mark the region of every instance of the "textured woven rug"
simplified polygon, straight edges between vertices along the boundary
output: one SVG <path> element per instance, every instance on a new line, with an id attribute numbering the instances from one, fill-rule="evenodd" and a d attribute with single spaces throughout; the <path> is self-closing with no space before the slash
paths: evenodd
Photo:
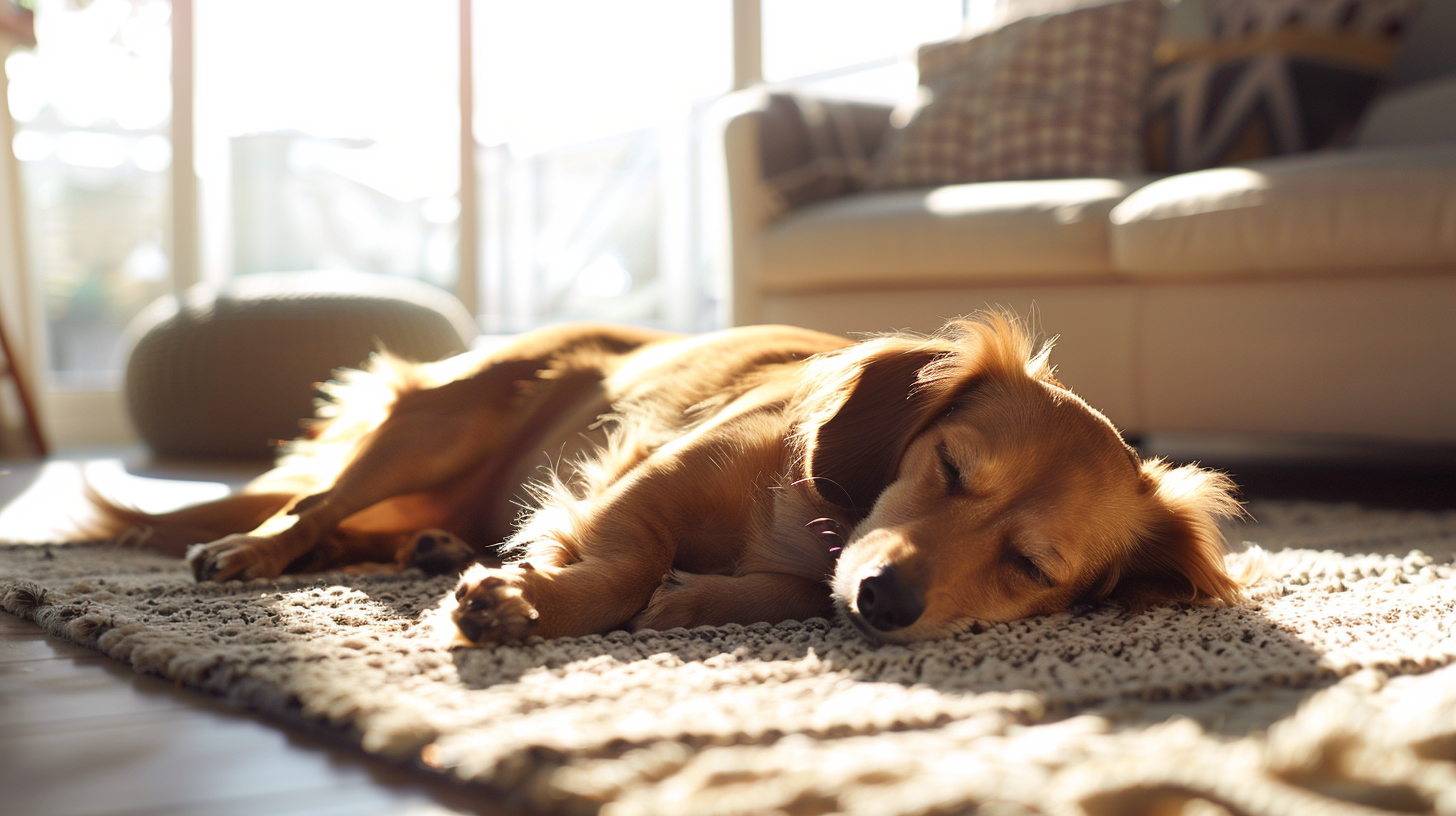
<path id="1" fill-rule="evenodd" d="M 536 810 L 574 813 L 826 814 L 1033 813 L 1067 814 L 1456 812 L 1456 513 L 1376 512 L 1349 506 L 1267 503 L 1250 508 L 1259 522 L 1229 528 L 1231 541 L 1254 541 L 1270 552 L 1264 580 L 1245 609 L 1163 607 L 1133 617 L 1111 608 L 980 627 L 949 639 L 907 647 L 870 645 L 846 625 L 827 621 L 614 634 L 477 650 L 444 650 L 424 621 L 452 581 L 413 574 L 386 577 L 310 576 L 222 585 L 195 585 L 176 561 L 101 544 L 0 546 L 0 602 L 4 609 L 147 672 L 216 694 L 232 703 L 353 738 L 363 749 L 490 786 Z"/>

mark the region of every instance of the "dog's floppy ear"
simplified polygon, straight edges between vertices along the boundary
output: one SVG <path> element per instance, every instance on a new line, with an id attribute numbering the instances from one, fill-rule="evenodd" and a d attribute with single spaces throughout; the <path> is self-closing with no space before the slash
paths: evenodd
<path id="1" fill-rule="evenodd" d="M 945 405 L 944 389 L 917 387 L 922 369 L 950 350 L 940 344 L 888 338 L 869 342 L 870 353 L 848 361 L 839 381 L 819 386 L 815 400 L 834 402 L 832 414 L 813 425 L 807 439 L 804 467 L 814 489 L 829 503 L 867 513 L 885 486 L 892 480 L 906 445 Z"/>
<path id="2" fill-rule="evenodd" d="M 1244 597 L 1242 581 L 1229 574 L 1225 564 L 1224 538 L 1218 527 L 1218 519 L 1242 515 L 1242 509 L 1232 495 L 1234 485 L 1225 475 L 1190 465 L 1174 468 L 1158 459 L 1142 463 L 1142 471 L 1152 503 L 1142 532 L 1129 555 L 1121 563 L 1114 565 L 1090 593 L 1088 600 L 1107 598 L 1125 603 L 1132 611 L 1140 611 L 1152 604 L 1175 602 L 1234 605 Z"/>

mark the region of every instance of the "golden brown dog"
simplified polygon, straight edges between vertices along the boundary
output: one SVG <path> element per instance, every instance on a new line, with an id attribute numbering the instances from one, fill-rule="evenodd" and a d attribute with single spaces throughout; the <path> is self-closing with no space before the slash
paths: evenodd
<path id="1" fill-rule="evenodd" d="M 993 312 L 951 324 L 934 337 L 887 336 L 858 342 L 791 327 L 749 327 L 690 337 L 629 328 L 588 325 L 556 327 L 522 335 L 507 345 L 430 364 L 407 364 L 386 356 L 326 387 L 334 400 L 271 471 L 234 497 L 166 514 L 148 516 L 101 501 L 109 535 L 133 526 L 133 540 L 186 557 L 199 581 L 220 581 L 383 564 L 459 569 L 458 552 L 481 556 L 443 605 L 466 643 L 650 628 L 792 619 L 841 613 L 879 641 L 906 642 L 940 635 L 969 620 L 1004 621 L 1112 597 L 1136 607 L 1163 601 L 1234 603 L 1240 583 L 1226 573 L 1217 517 L 1237 512 L 1227 479 L 1216 473 L 1140 459 L 1105 418 L 1060 384 L 1017 320 Z"/>

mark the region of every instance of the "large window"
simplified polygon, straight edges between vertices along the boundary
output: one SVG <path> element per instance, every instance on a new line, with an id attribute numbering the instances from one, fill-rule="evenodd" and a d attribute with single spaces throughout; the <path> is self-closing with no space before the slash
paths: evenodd
<path id="1" fill-rule="evenodd" d="M 43 297 L 50 370 L 61 385 L 93 385 L 97 376 L 116 369 L 117 338 L 128 321 L 147 303 L 171 290 L 168 173 L 171 161 L 170 6 L 165 0 L 95 0 L 87 5 L 64 0 L 40 0 L 36 12 L 37 49 L 12 53 L 7 62 L 10 112 L 18 125 L 12 148 L 22 164 L 31 257 Z"/>
<path id="2" fill-rule="evenodd" d="M 703 106 L 732 88 L 732 8 L 729 0 L 621 0 L 588 4 L 574 0 L 475 3 L 475 135 L 481 147 L 481 189 L 483 200 L 481 319 L 486 331 L 512 331 L 551 321 L 586 317 L 692 330 L 709 328 L 713 317 L 711 284 L 694 261 L 700 133 L 695 126 Z"/>
<path id="3" fill-rule="evenodd" d="M 909 0 L 900 3 L 881 0 L 762 0 L 762 76 L 767 82 L 806 85 L 822 93 L 841 96 L 896 101 L 913 93 L 917 73 L 909 57 L 919 44 L 951 37 L 963 27 L 968 0 Z"/>
<path id="4" fill-rule="evenodd" d="M 828 94 L 895 100 L 913 92 L 914 69 L 902 59 L 919 43 L 955 34 L 969 8 L 991 5 L 988 0 L 338 0 L 35 0 L 38 47 L 8 57 L 9 105 L 18 127 L 13 146 L 23 168 L 32 273 L 44 300 L 45 363 L 50 391 L 115 389 L 127 323 L 149 302 L 199 281 L 213 284 L 249 272 L 348 269 L 413 276 L 461 293 L 487 332 L 510 332 L 553 321 L 591 317 L 690 330 L 714 328 L 722 282 L 714 279 L 705 227 L 721 193 L 705 186 L 706 109 L 744 76 L 774 84 L 804 84 Z M 173 127 L 173 93 L 185 122 Z M 461 128 L 461 111 L 473 111 L 471 128 Z"/>
<path id="5" fill-rule="evenodd" d="M 195 0 L 195 125 L 201 223 L 201 278 L 213 282 L 232 274 L 325 269 L 355 269 L 421 278 L 451 290 L 456 284 L 459 201 L 459 148 L 457 0 Z"/>

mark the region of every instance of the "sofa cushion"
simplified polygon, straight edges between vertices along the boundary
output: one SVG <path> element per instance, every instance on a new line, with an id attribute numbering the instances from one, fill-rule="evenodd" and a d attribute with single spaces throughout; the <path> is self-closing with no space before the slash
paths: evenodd
<path id="1" fill-rule="evenodd" d="M 1355 144 L 1366 147 L 1375 147 L 1427 143 L 1456 143 L 1456 73 L 1425 82 L 1406 86 L 1382 94 L 1367 113 L 1354 140 Z"/>
<path id="2" fill-rule="evenodd" d="M 1456 51 L 1450 44 L 1456 41 L 1456 3 L 1438 0 L 1425 0 L 1409 24 L 1409 29 L 1403 37 L 1389 76 L 1390 87 L 1394 88 L 1436 79 L 1456 72 Z"/>
<path id="3" fill-rule="evenodd" d="M 1106 218 L 1113 206 L 1144 181 L 1100 178 L 969 184 L 929 189 L 866 193 L 815 204 L 795 212 L 767 228 L 761 244 L 761 289 L 783 293 L 973 282 L 1110 280 Z"/>
<path id="4" fill-rule="evenodd" d="M 918 54 L 922 104 L 911 114 L 908 122 L 888 136 L 871 174 L 871 188 L 898 188 L 981 181 L 1086 177 L 1130 173 L 1141 169 L 1136 132 L 1139 98 L 1147 78 L 1163 8 L 1159 0 L 1122 0 L 1093 7 L 1021 19 L 975 37 L 922 46 Z"/>
<path id="5" fill-rule="evenodd" d="M 1111 260 L 1119 275 L 1135 279 L 1186 279 L 1222 276 L 1313 276 L 1339 274 L 1344 271 L 1456 266 L 1456 144 L 1333 152 L 1267 160 L 1169 177 L 1143 187 L 1114 208 L 1110 215 Z"/>

